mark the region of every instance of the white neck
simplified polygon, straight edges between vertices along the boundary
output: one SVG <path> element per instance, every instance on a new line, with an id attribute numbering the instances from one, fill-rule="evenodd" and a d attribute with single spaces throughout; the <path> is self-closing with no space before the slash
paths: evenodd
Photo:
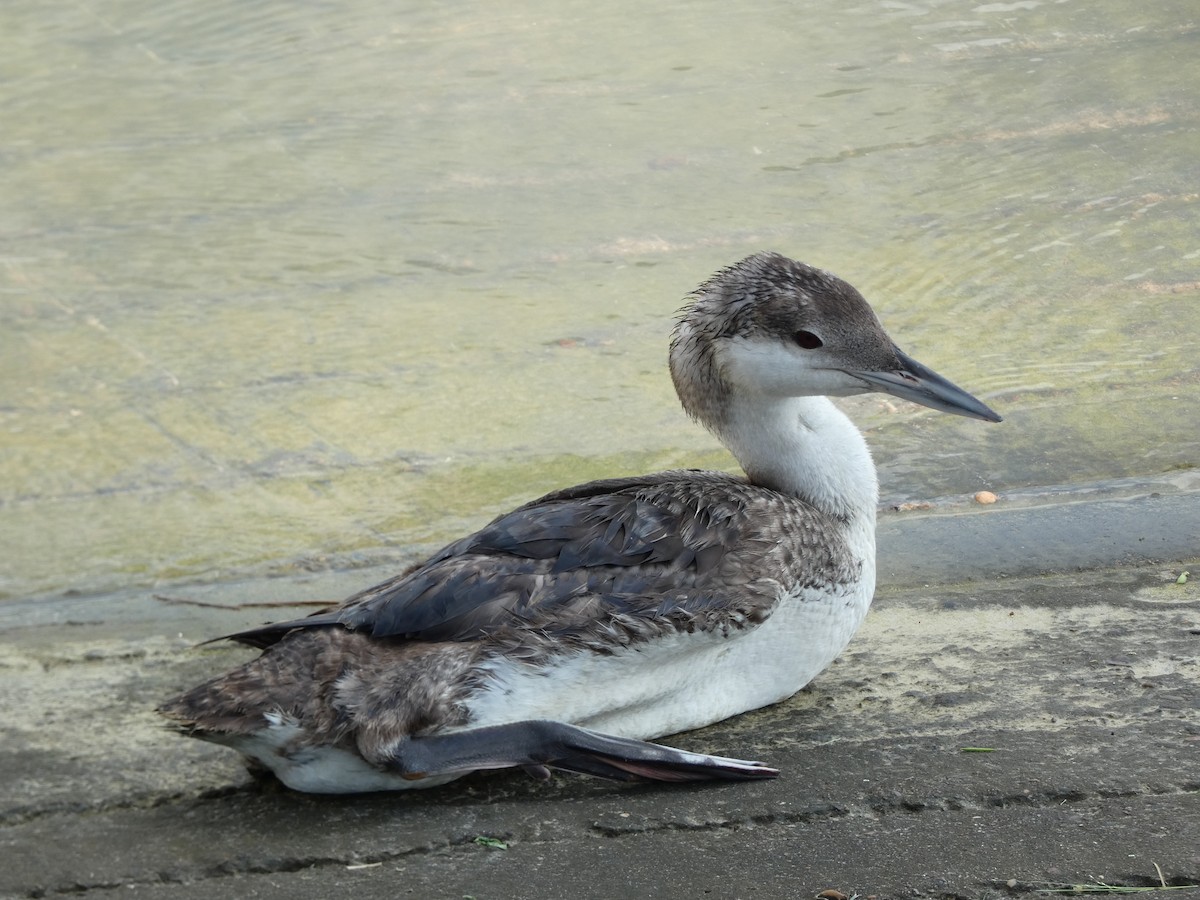
<path id="1" fill-rule="evenodd" d="M 752 398 L 743 397 L 729 408 L 719 435 L 754 483 L 801 498 L 827 514 L 873 528 L 878 498 L 877 474 L 866 441 L 853 423 L 826 396 L 786 397 L 758 395 Z"/>

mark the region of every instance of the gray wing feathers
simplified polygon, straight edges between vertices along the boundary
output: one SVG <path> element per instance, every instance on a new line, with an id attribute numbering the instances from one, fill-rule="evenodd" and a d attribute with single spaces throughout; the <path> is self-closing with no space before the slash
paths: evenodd
<path id="1" fill-rule="evenodd" d="M 778 519 L 791 533 L 772 534 L 763 524 L 763 490 L 723 473 L 681 471 L 634 478 L 594 482 L 548 495 L 500 517 L 477 532 L 445 548 L 416 569 L 352 597 L 336 609 L 233 636 L 246 643 L 266 646 L 293 628 L 336 624 L 380 636 L 431 640 L 472 640 L 516 627 L 560 634 L 617 619 L 714 620 L 724 607 L 736 621 L 765 619 L 776 597 L 757 583 L 767 555 L 780 555 L 776 543 L 805 545 L 821 527 L 815 511 L 793 498 L 767 492 Z M 784 552 L 780 558 L 789 566 L 805 554 Z"/>

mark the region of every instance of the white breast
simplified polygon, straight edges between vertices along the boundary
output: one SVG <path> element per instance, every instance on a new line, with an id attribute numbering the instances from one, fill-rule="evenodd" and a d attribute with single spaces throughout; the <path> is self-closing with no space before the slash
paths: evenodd
<path id="1" fill-rule="evenodd" d="M 505 658 L 490 662 L 492 682 L 469 701 L 470 727 L 531 719 L 553 719 L 624 737 L 650 739 L 707 725 L 739 713 L 783 700 L 795 693 L 829 665 L 846 646 L 866 614 L 874 587 L 873 559 L 865 562 L 862 581 L 819 591 L 802 589 L 783 597 L 770 618 L 760 626 L 724 636 L 713 633 L 681 633 L 605 655 L 582 651 L 564 655 L 550 664 L 533 667 Z"/>

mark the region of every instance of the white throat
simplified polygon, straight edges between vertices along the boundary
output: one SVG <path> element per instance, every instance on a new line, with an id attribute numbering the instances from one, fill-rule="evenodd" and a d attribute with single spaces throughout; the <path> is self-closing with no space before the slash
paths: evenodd
<path id="1" fill-rule="evenodd" d="M 865 440 L 853 422 L 824 396 L 791 397 L 759 396 L 741 398 L 728 409 L 728 420 L 722 424 L 719 434 L 754 483 L 802 498 L 827 514 L 873 528 L 878 498 L 878 477 Z"/>

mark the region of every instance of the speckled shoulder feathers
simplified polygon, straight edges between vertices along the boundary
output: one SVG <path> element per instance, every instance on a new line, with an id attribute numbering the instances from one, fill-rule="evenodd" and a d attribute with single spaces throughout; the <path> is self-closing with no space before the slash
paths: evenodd
<path id="1" fill-rule="evenodd" d="M 338 607 L 308 618 L 268 626 L 233 636 L 246 643 L 265 647 L 295 628 L 338 626 L 380 637 L 398 637 L 428 641 L 488 641 L 503 644 L 506 652 L 532 655 L 586 645 L 594 649 L 624 644 L 672 630 L 716 630 L 764 622 L 781 595 L 800 587 L 823 587 L 857 580 L 860 564 L 840 536 L 843 525 L 798 499 L 749 484 L 744 479 L 722 473 L 681 470 L 633 478 L 598 481 L 551 493 L 500 517 L 481 530 L 444 548 L 421 566 L 352 597 Z"/>

